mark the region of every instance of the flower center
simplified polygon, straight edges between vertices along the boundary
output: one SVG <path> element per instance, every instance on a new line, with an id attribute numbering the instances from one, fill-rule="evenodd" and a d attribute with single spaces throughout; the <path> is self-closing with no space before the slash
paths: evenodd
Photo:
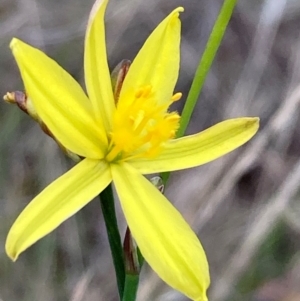
<path id="1" fill-rule="evenodd" d="M 164 142 L 175 137 L 175 134 L 179 126 L 180 117 L 177 112 L 168 113 L 168 107 L 174 102 L 180 99 L 182 95 L 181 93 L 174 94 L 170 100 L 162 104 L 158 102 L 150 85 L 144 86 L 137 90 L 131 99 L 122 99 L 118 104 L 114 115 L 112 132 L 110 136 L 110 142 L 109 151 L 105 159 L 110 162 L 115 161 L 130 159 L 138 157 L 153 157 L 159 154 L 162 148 Z"/>

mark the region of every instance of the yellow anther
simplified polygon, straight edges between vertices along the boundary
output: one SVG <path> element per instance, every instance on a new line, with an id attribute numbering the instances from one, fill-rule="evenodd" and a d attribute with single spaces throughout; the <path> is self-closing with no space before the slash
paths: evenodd
<path id="1" fill-rule="evenodd" d="M 171 99 L 174 103 L 175 102 L 181 99 L 182 95 L 182 93 L 180 92 L 176 93 L 171 97 Z"/>
<path id="2" fill-rule="evenodd" d="M 170 138 L 174 138 L 176 134 L 176 131 L 172 130 L 171 132 L 170 130 Z"/>
<path id="3" fill-rule="evenodd" d="M 173 102 L 181 99 L 182 93 L 175 93 L 168 101 L 160 102 L 156 99 L 155 91 L 152 85 L 143 85 L 135 90 L 134 99 L 128 100 L 124 98 L 124 105 L 120 102 L 115 114 L 116 118 L 114 119 L 113 134 L 111 137 L 111 146 L 112 148 L 106 158 L 107 161 L 118 161 L 130 158 L 156 156 L 161 150 L 161 145 L 169 139 L 173 139 L 178 128 L 180 117 L 177 112 L 173 112 L 169 113 L 168 108 Z"/>
<path id="4" fill-rule="evenodd" d="M 136 91 L 135 96 L 136 98 L 140 98 L 143 94 L 144 90 L 144 88 L 141 88 Z"/>
<path id="5" fill-rule="evenodd" d="M 144 86 L 140 88 L 136 91 L 135 96 L 137 98 L 143 97 L 145 98 L 150 96 L 152 90 L 152 86 L 151 85 L 148 85 Z"/>
<path id="6" fill-rule="evenodd" d="M 144 97 L 148 97 L 150 95 L 152 88 L 152 86 L 150 85 L 148 85 L 144 87 L 144 91 L 143 95 Z"/>
<path id="7" fill-rule="evenodd" d="M 166 118 L 167 120 L 172 121 L 177 121 L 181 118 L 180 117 L 177 113 L 174 112 L 169 114 L 168 115 Z"/>

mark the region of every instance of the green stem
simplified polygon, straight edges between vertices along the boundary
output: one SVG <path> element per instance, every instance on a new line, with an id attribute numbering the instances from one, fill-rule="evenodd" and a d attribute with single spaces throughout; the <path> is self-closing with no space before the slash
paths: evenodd
<path id="1" fill-rule="evenodd" d="M 125 270 L 123 253 L 123 249 L 120 235 L 117 223 L 113 193 L 111 183 L 100 195 L 101 206 L 105 223 L 106 225 L 108 237 L 114 265 L 116 275 L 119 294 L 121 300 L 122 300 L 124 291 L 125 281 Z"/>
<path id="2" fill-rule="evenodd" d="M 198 65 L 191 87 L 188 94 L 186 102 L 181 115 L 180 126 L 177 132 L 177 138 L 181 137 L 184 135 L 192 114 L 197 101 L 200 94 L 206 78 L 223 37 L 237 0 L 225 0 L 215 23 L 207 43 L 203 54 Z M 171 173 L 167 172 L 160 175 L 163 180 L 163 182 L 165 185 Z"/>
<path id="3" fill-rule="evenodd" d="M 139 279 L 139 275 L 133 274 L 126 274 L 125 283 L 124 295 L 123 296 L 122 301 L 135 301 L 138 287 Z"/>
<path id="4" fill-rule="evenodd" d="M 185 132 L 193 111 L 205 81 L 207 75 L 210 69 L 215 56 L 219 47 L 232 14 L 234 8 L 236 4 L 237 0 L 225 0 L 215 23 L 203 54 L 198 65 L 190 90 L 187 97 L 186 103 L 183 110 L 181 117 L 181 121 L 179 130 L 177 132 L 177 137 L 183 136 Z"/>

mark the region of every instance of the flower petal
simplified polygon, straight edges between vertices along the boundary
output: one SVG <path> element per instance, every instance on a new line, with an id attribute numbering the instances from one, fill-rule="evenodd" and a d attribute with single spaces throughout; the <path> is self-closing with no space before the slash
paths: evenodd
<path id="1" fill-rule="evenodd" d="M 14 261 L 18 258 L 19 254 L 40 239 L 49 233 L 82 208 L 104 189 L 111 181 L 111 175 L 109 167 L 104 161 L 85 159 L 78 164 L 73 168 L 48 186 L 37 196 L 32 200 L 19 216 L 11 228 L 6 241 L 6 251 L 9 257 Z"/>
<path id="2" fill-rule="evenodd" d="M 135 159 L 128 162 L 143 174 L 149 174 L 159 172 L 171 171 L 184 169 L 201 165 L 216 159 L 232 151 L 245 143 L 252 138 L 257 131 L 259 126 L 259 118 L 246 118 L 230 119 L 219 123 L 197 134 L 177 139 L 171 140 L 167 142 L 163 151 L 157 157 L 152 159 L 142 158 Z"/>
<path id="3" fill-rule="evenodd" d="M 146 41 L 131 65 L 124 81 L 121 92 L 119 102 L 129 97 L 133 98 L 137 90 L 141 87 L 151 85 L 154 93 L 158 102 L 162 103 L 169 102 L 172 96 L 175 85 L 178 77 L 180 56 L 179 48 L 180 46 L 180 36 L 181 24 L 178 15 L 184 8 L 180 7 L 175 10 L 159 24 Z"/>
<path id="4" fill-rule="evenodd" d="M 112 175 L 125 217 L 129 227 L 142 253 L 146 260 L 153 269 L 167 284 L 181 292 L 193 300 L 206 301 L 206 290 L 209 285 L 209 273 L 207 260 L 203 249 L 197 237 L 181 215 L 154 186 L 126 162 L 121 165 L 111 165 Z"/>
<path id="5" fill-rule="evenodd" d="M 94 119 L 91 105 L 88 99 L 79 85 L 69 74 L 54 61 L 48 57 L 41 51 L 15 38 L 14 38 L 10 45 L 20 70 L 26 91 L 30 97 L 39 116 L 62 145 L 73 152 L 84 157 L 95 158 L 99 158 L 103 157 L 104 148 L 107 143 L 107 139 L 104 130 L 97 125 Z"/>
<path id="6" fill-rule="evenodd" d="M 95 3 L 90 14 L 85 40 L 85 49 L 84 60 L 85 78 L 88 94 L 93 106 L 95 113 L 98 122 L 104 123 L 107 132 L 111 131 L 111 126 L 112 116 L 115 109 L 114 99 L 112 89 L 110 74 L 108 66 L 106 50 L 104 16 L 108 0 L 97 0 Z"/>

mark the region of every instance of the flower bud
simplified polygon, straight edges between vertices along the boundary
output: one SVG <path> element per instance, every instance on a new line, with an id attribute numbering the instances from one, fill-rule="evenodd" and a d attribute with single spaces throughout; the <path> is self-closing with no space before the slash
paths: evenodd
<path id="1" fill-rule="evenodd" d="M 10 103 L 15 104 L 23 111 L 30 116 L 36 121 L 41 122 L 40 118 L 38 116 L 30 98 L 28 98 L 26 94 L 20 91 L 15 91 L 11 92 L 7 92 L 6 95 L 5 94 L 3 98 L 6 102 Z"/>
<path id="2" fill-rule="evenodd" d="M 111 74 L 111 79 L 114 96 L 115 102 L 117 104 L 121 89 L 125 78 L 128 72 L 131 62 L 131 61 L 124 59 L 115 67 Z"/>
<path id="3" fill-rule="evenodd" d="M 11 92 L 7 92 L 4 96 L 3 99 L 8 103 L 15 104 L 23 111 L 39 123 L 40 126 L 44 133 L 53 138 L 65 154 L 75 162 L 79 162 L 81 159 L 81 157 L 67 149 L 54 137 L 52 133 L 46 125 L 38 115 L 35 109 L 31 100 L 26 94 L 26 93 L 19 91 L 15 91 Z"/>

